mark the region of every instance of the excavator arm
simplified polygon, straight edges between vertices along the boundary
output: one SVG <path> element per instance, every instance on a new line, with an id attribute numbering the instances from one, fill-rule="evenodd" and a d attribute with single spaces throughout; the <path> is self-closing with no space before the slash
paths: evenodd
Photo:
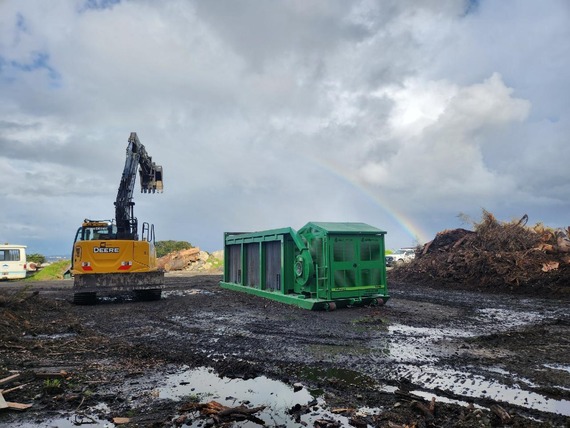
<path id="1" fill-rule="evenodd" d="M 140 142 L 136 133 L 132 132 L 129 137 L 128 144 L 126 151 L 126 160 L 115 203 L 115 217 L 117 228 L 117 239 L 121 239 L 138 240 L 138 223 L 133 210 L 134 205 L 133 198 L 133 192 L 136 179 L 136 171 L 138 166 L 140 176 L 141 192 L 146 193 L 163 192 L 163 171 L 161 166 L 155 164 L 146 151 L 144 145 Z"/>

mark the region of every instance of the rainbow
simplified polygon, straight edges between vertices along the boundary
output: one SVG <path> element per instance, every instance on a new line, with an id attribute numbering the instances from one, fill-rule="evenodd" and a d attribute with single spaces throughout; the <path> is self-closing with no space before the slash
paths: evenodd
<path id="1" fill-rule="evenodd" d="M 349 183 L 349 185 L 357 190 L 374 204 L 387 214 L 397 224 L 417 243 L 423 244 L 431 240 L 432 235 L 425 230 L 411 217 L 406 213 L 398 209 L 371 188 L 353 176 L 354 174 L 337 164 L 325 159 L 310 156 L 306 159 L 311 159 L 311 161 L 327 173 L 342 181 Z"/>

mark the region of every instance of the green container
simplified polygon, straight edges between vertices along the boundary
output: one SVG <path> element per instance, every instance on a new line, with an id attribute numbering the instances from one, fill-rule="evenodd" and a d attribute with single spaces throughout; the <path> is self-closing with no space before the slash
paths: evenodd
<path id="1" fill-rule="evenodd" d="M 338 307 L 367 304 L 376 305 L 385 303 L 389 298 L 386 282 L 385 251 L 384 238 L 386 232 L 363 223 L 336 223 L 310 222 L 297 232 L 291 228 L 287 228 L 248 233 L 224 233 L 224 277 L 220 285 L 225 288 L 246 292 L 309 309 L 320 310 L 332 310 Z"/>

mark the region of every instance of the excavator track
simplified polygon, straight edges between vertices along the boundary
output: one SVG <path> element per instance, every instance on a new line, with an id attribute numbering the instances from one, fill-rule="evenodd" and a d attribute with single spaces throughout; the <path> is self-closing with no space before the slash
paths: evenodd
<path id="1" fill-rule="evenodd" d="M 83 305 L 96 304 L 98 294 L 110 295 L 120 293 L 133 292 L 137 299 L 145 301 L 160 300 L 162 290 L 164 287 L 164 271 L 153 271 L 151 272 L 138 272 L 125 274 L 121 273 L 110 273 L 100 274 L 78 275 L 74 277 L 74 283 L 73 288 L 74 292 L 73 303 Z"/>

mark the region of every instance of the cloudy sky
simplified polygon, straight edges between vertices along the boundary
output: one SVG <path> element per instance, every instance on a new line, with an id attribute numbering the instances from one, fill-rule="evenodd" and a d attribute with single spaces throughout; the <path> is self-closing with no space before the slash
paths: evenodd
<path id="1" fill-rule="evenodd" d="M 570 143 L 570 2 L 563 0 L 431 0 L 353 1 L 339 0 L 239 1 L 145 0 L 0 0 L 0 180 L 2 187 L 0 241 L 28 245 L 29 251 L 49 255 L 69 253 L 76 230 L 84 218 L 111 219 L 130 132 L 136 132 L 155 162 L 164 166 L 164 194 L 135 194 L 135 215 L 142 221 L 154 222 L 158 240 L 185 240 L 210 252 L 223 247 L 223 231 L 250 231 L 286 227 L 298 229 L 310 221 L 364 222 L 387 231 L 388 249 L 424 243 L 444 228 L 471 227 L 464 215 L 478 221 L 484 208 L 505 222 L 528 214 L 531 222 L 560 228 L 570 225 Z"/>

